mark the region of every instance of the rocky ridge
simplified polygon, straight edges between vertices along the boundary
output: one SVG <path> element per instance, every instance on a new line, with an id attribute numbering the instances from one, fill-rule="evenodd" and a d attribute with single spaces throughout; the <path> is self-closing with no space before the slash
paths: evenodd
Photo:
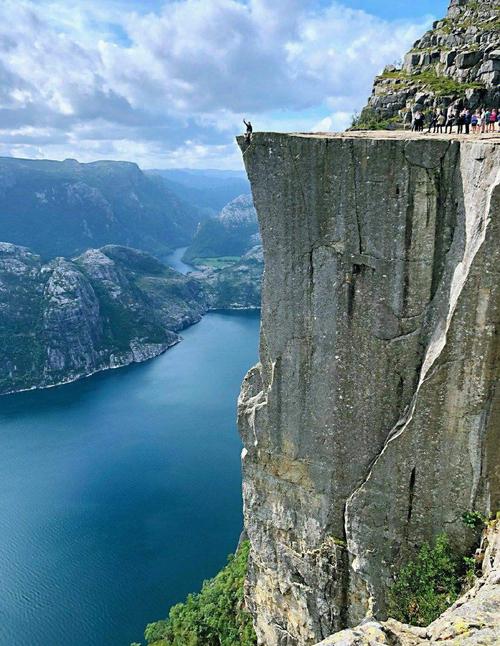
<path id="1" fill-rule="evenodd" d="M 385 619 L 386 595 L 396 570 L 414 554 L 417 547 L 445 530 L 457 552 L 469 553 L 475 536 L 460 520 L 466 510 L 487 514 L 500 508 L 499 463 L 500 425 L 498 392 L 500 297 L 498 276 L 500 231 L 496 216 L 500 211 L 500 142 L 495 136 L 478 138 L 367 133 L 341 135 L 256 133 L 250 145 L 239 138 L 261 227 L 265 262 L 263 290 L 260 363 L 246 375 L 239 401 L 239 426 L 243 441 L 243 486 L 245 527 L 251 546 L 246 596 L 260 644 L 268 646 L 309 646 L 367 618 Z"/>
<path id="2" fill-rule="evenodd" d="M 256 245 L 260 244 L 260 238 L 257 217 L 250 194 L 242 194 L 227 204 L 221 211 L 218 216 L 207 220 L 200 225 L 193 241 L 186 251 L 184 259 L 195 263 L 200 266 L 204 265 L 202 259 L 226 257 L 240 257 Z"/>
<path id="3" fill-rule="evenodd" d="M 136 164 L 125 162 L 101 161 L 85 164 L 69 159 L 62 162 L 11 158 L 0 158 L 0 240 L 34 249 L 46 259 L 58 256 L 73 256 L 89 248 L 98 248 L 107 244 L 116 244 L 136 247 L 161 257 L 173 248 L 188 244 L 203 216 L 201 210 L 180 199 L 160 177 L 144 174 Z"/>
<path id="4" fill-rule="evenodd" d="M 58 258 L 46 263 L 29 249 L 0 242 L 0 311 L 3 319 L 0 334 L 0 394 L 69 382 L 105 369 L 115 368 L 155 357 L 180 340 L 177 332 L 198 321 L 209 307 L 203 285 L 193 277 L 186 277 L 171 270 L 146 253 L 124 247 L 112 246 L 89 250 L 73 260 Z"/>
<path id="5" fill-rule="evenodd" d="M 415 43 L 411 51 L 407 53 L 402 67 L 388 66 L 375 80 L 372 95 L 362 112 L 357 127 L 393 127 L 401 122 L 401 111 L 434 107 L 444 108 L 453 103 L 466 104 L 470 109 L 500 107 L 500 7 L 497 0 L 452 0 L 446 17 L 435 22 L 431 30 Z"/>

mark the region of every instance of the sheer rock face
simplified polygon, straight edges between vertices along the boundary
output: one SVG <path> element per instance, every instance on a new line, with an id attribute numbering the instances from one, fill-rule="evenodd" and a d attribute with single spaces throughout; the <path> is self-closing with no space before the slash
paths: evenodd
<path id="1" fill-rule="evenodd" d="M 412 138 L 394 135 L 289 135 L 257 133 L 249 147 L 240 139 L 261 228 L 265 258 L 260 361 L 245 378 L 239 402 L 239 425 L 245 448 L 243 454 L 245 525 L 252 546 L 247 593 L 260 643 L 269 646 L 310 645 L 345 627 L 357 624 L 367 615 L 384 618 L 386 591 L 395 567 L 407 559 L 416 547 L 445 529 L 461 550 L 468 551 L 474 539 L 460 520 L 463 511 L 499 509 L 498 454 L 494 454 L 500 440 L 500 395 L 498 391 L 499 259 L 500 145 L 492 139 Z"/>
<path id="2" fill-rule="evenodd" d="M 446 17 L 434 23 L 432 29 L 425 33 L 405 56 L 401 70 L 391 65 L 375 81 L 372 94 L 361 118 L 373 113 L 380 119 L 390 119 L 406 108 L 445 107 L 457 100 L 464 102 L 472 109 L 498 107 L 500 100 L 500 7 L 497 0 L 452 0 Z M 454 82 L 445 84 L 439 78 Z"/>

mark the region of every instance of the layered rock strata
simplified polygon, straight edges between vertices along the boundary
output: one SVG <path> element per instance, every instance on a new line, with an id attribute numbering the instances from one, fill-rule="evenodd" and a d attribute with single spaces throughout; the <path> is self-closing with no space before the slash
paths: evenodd
<path id="1" fill-rule="evenodd" d="M 239 401 L 239 425 L 243 441 L 243 483 L 246 529 L 251 545 L 247 600 L 254 617 L 259 643 L 268 646 L 308 646 L 369 616 L 385 618 L 385 595 L 396 569 L 412 555 L 418 546 L 445 530 L 458 550 L 469 551 L 475 538 L 460 520 L 465 510 L 487 513 L 500 507 L 499 456 L 500 430 L 498 332 L 500 312 L 499 258 L 500 142 L 494 138 L 478 140 L 377 135 L 320 135 L 257 133 L 249 146 L 240 141 L 263 237 L 265 266 L 259 363 L 245 378 Z"/>

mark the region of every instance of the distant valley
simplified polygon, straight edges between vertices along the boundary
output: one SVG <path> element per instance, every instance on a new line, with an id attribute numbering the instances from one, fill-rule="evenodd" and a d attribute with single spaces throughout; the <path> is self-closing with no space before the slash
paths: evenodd
<path id="1" fill-rule="evenodd" d="M 223 207 L 238 195 L 250 193 L 250 185 L 244 171 L 197 170 L 187 169 L 173 169 L 159 170 L 153 169 L 145 171 L 147 175 L 161 177 L 169 189 L 180 198 L 200 209 L 204 215 L 216 216 Z"/>
<path id="2" fill-rule="evenodd" d="M 211 172 L 188 173 L 184 171 L 168 171 L 144 172 L 135 164 L 126 162 L 102 161 L 85 164 L 69 159 L 62 162 L 7 158 L 0 158 L 0 240 L 31 248 L 47 260 L 56 256 L 71 256 L 93 247 L 100 247 L 107 244 L 117 244 L 139 248 L 160 258 L 173 249 L 190 243 L 200 223 L 217 212 L 228 202 L 249 189 L 247 180 L 240 174 L 219 172 L 213 179 Z"/>
<path id="3" fill-rule="evenodd" d="M 248 185 L 241 175 L 229 173 L 225 184 L 218 172 L 165 171 L 166 176 L 142 172 L 136 165 L 119 162 L 80 164 L 72 160 L 51 162 L 2 158 L 0 162 L 0 338 L 0 394 L 64 383 L 110 368 L 115 368 L 155 357 L 180 340 L 179 331 L 196 322 L 209 310 L 259 308 L 263 261 L 256 217 L 250 194 L 233 194 Z M 168 251 L 186 245 L 186 259 L 193 267 L 193 272 L 184 276 L 164 264 Z M 231 201 L 214 217 L 212 206 L 229 195 Z M 170 186 L 171 176 L 182 189 L 177 195 Z M 198 205 L 186 201 L 191 194 Z"/>
<path id="4" fill-rule="evenodd" d="M 250 194 L 242 194 L 237 197 L 227 204 L 216 217 L 205 220 L 200 224 L 192 242 L 184 256 L 187 261 L 202 265 L 213 264 L 209 260 L 225 258 L 229 259 L 242 256 L 253 247 L 261 244 L 256 211 Z"/>

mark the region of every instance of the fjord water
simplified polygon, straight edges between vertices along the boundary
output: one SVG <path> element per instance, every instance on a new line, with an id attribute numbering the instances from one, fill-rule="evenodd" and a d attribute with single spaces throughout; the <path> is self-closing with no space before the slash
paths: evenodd
<path id="1" fill-rule="evenodd" d="M 188 247 L 181 247 L 175 249 L 171 254 L 167 256 L 165 260 L 168 265 L 177 271 L 182 274 L 186 274 L 192 271 L 194 271 L 194 267 L 183 262 L 182 258 Z"/>
<path id="2" fill-rule="evenodd" d="M 200 587 L 202 580 L 216 574 L 236 545 L 242 525 L 241 512 L 240 443 L 235 426 L 236 400 L 243 374 L 256 360 L 259 322 L 258 313 L 209 313 L 200 323 L 183 332 L 184 341 L 152 362 L 101 374 L 67 386 L 0 398 L 0 644 L 42 646 L 127 646 L 134 641 L 141 642 L 145 623 L 166 616 L 169 607 Z"/>

